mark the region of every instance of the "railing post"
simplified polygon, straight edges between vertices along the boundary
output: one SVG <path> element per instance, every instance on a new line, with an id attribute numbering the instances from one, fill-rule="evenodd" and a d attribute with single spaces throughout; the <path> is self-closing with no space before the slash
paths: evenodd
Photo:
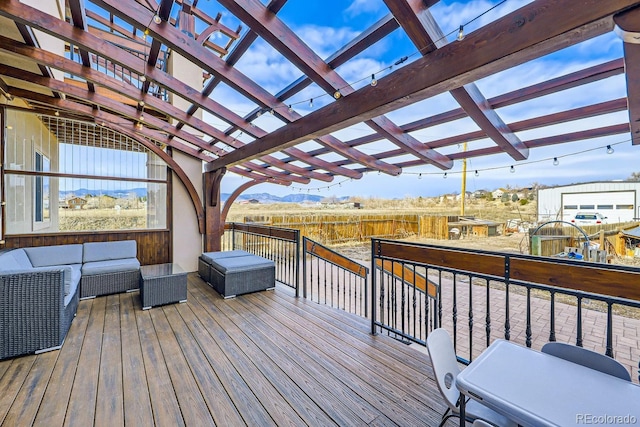
<path id="1" fill-rule="evenodd" d="M 376 336 L 376 330 L 375 325 L 377 312 L 376 309 L 376 285 L 377 287 L 376 278 L 376 264 L 375 262 L 376 258 L 376 254 L 375 247 L 376 241 L 373 239 L 371 239 L 371 277 L 372 277 L 371 284 L 371 334 Z"/>
<path id="2" fill-rule="evenodd" d="M 234 222 L 232 223 L 231 224 L 231 250 L 235 250 L 236 249 L 235 244 L 235 222 Z"/>
<path id="3" fill-rule="evenodd" d="M 509 311 L 510 313 L 509 306 L 509 295 L 510 273 L 510 258 L 507 254 L 505 257 L 505 268 L 504 272 L 505 284 L 505 339 L 510 341 L 510 328 Z"/>
<path id="4" fill-rule="evenodd" d="M 300 297 L 299 287 L 300 289 L 300 241 L 300 231 L 296 229 L 296 251 L 295 249 L 296 255 L 296 265 L 295 270 L 296 270 L 295 274 L 296 278 L 296 297 Z M 306 296 L 306 291 L 305 293 L 305 298 Z"/>

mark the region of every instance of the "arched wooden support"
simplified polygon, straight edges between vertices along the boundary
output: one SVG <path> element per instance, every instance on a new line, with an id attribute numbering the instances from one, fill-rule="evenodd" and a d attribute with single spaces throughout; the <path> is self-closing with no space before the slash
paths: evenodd
<path id="1" fill-rule="evenodd" d="M 224 228 L 220 226 L 221 222 L 220 183 L 226 171 L 226 168 L 221 168 L 214 171 L 205 173 L 204 177 L 206 228 L 204 243 L 205 252 L 217 251 L 221 251 L 221 240 Z"/>

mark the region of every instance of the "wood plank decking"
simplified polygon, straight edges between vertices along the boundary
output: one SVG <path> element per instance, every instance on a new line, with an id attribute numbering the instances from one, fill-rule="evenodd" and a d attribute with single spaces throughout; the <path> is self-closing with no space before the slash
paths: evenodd
<path id="1" fill-rule="evenodd" d="M 162 425 L 172 426 L 301 425 L 319 426 L 392 425 L 437 425 L 445 408 L 435 384 L 426 351 L 414 349 L 383 335 L 371 336 L 369 322 L 365 319 L 293 296 L 292 291 L 280 286 L 275 290 L 224 300 L 194 274 L 188 276 L 188 302 L 141 311 L 138 292 L 115 295 L 82 301 L 62 350 L 0 361 L 0 424 L 8 426 L 117 425 L 139 426 Z"/>

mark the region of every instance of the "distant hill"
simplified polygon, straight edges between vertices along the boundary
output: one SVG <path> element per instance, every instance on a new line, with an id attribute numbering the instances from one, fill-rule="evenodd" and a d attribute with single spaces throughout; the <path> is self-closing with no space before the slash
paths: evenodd
<path id="1" fill-rule="evenodd" d="M 290 194 L 282 197 L 273 195 L 268 193 L 255 193 L 251 194 L 243 194 L 238 197 L 236 201 L 249 200 L 256 200 L 263 204 L 274 203 L 316 203 L 321 201 L 325 198 L 324 196 L 300 193 L 298 194 Z M 230 193 L 221 193 L 221 201 L 226 202 L 230 196 Z M 348 196 L 338 199 L 341 200 L 345 200 L 349 198 Z"/>

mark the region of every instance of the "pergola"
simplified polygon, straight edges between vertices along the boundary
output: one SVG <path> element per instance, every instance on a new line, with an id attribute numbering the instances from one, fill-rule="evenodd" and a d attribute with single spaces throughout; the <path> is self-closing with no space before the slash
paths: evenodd
<path id="1" fill-rule="evenodd" d="M 465 35 L 461 25 L 459 38 L 450 42 L 430 11 L 436 0 L 383 0 L 390 12 L 328 58 L 322 58 L 277 16 L 287 1 L 218 0 L 216 7 L 207 1 L 206 10 L 218 7 L 225 17 L 206 14 L 204 2 L 196 0 L 65 0 L 62 20 L 18 0 L 0 0 L 0 92 L 7 102 L 38 113 L 94 122 L 135 139 L 163 157 L 188 190 L 208 251 L 218 248 L 225 212 L 221 211 L 218 186 L 226 170 L 250 179 L 232 195 L 231 201 L 250 186 L 265 182 L 286 185 L 348 178 L 357 179 L 372 171 L 397 176 L 406 168 L 427 165 L 446 173 L 456 160 L 505 153 L 515 162 L 527 159 L 531 149 L 616 134 L 631 135 L 631 145 L 640 144 L 640 0 L 536 0 Z M 473 82 L 615 30 L 624 42 L 624 57 L 598 64 L 587 64 L 574 72 L 489 98 Z M 628 96 L 508 123 L 496 111 L 502 108 L 625 73 Z M 337 69 L 399 30 L 414 43 L 417 58 L 401 58 L 385 72 L 362 84 L 349 83 Z M 298 70 L 301 77 L 276 90 L 261 86 L 235 66 L 260 38 Z M 448 91 L 460 107 L 399 124 L 386 115 Z M 479 130 L 422 142 L 415 132 L 463 118 L 470 118 Z M 204 162 L 204 201 L 180 165 L 166 153 L 166 146 Z M 524 141 L 519 132 L 566 123 L 592 117 L 587 129 Z M 188 83 L 166 68 L 168 55 L 179 55 L 203 72 L 203 80 Z M 304 116 L 297 111 L 301 92 L 313 84 L 322 90 L 330 101 Z M 240 95 L 256 107 L 244 116 L 224 104 L 228 90 Z M 41 32 L 65 44 L 65 56 L 41 48 L 37 40 Z M 371 129 L 368 135 L 346 141 L 334 134 L 355 125 Z M 628 121 L 602 126 L 596 117 L 627 110 Z M 258 124 L 261 114 L 272 114 L 281 124 L 268 131 Z M 393 147 L 373 153 L 364 147 L 380 140 Z M 215 117 L 224 126 L 208 124 L 202 114 Z M 454 148 L 461 142 L 472 142 L 468 151 Z M 52 70 L 63 71 L 65 79 L 56 79 Z"/>

